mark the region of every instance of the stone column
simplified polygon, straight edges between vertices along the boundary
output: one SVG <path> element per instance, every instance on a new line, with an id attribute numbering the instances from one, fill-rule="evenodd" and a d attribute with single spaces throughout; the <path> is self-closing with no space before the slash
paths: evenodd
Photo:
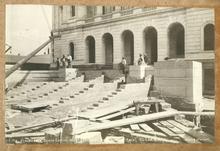
<path id="1" fill-rule="evenodd" d="M 134 65 L 138 65 L 137 64 L 139 58 L 139 55 L 144 53 L 145 52 L 144 48 L 145 50 L 144 45 L 144 38 L 142 28 L 138 28 L 140 29 L 136 29 L 134 33 L 133 32 L 134 36 Z"/>
<path id="2" fill-rule="evenodd" d="M 96 14 L 95 21 L 99 21 L 103 18 L 100 17 L 103 15 L 103 6 L 96 6 Z"/>
<path id="3" fill-rule="evenodd" d="M 158 61 L 163 61 L 165 57 L 169 57 L 169 52 L 168 43 L 168 39 L 167 26 L 166 25 L 162 25 L 158 28 L 157 32 L 158 42 Z"/>
<path id="4" fill-rule="evenodd" d="M 133 13 L 134 14 L 138 14 L 142 12 L 142 8 L 134 8 Z"/>
<path id="5" fill-rule="evenodd" d="M 113 41 L 113 60 L 114 68 L 118 68 L 118 64 L 121 62 L 122 58 L 124 55 L 123 44 L 122 39 L 120 34 L 113 34 L 113 38 L 114 36 Z M 118 32 L 120 32 L 119 30 Z"/>
<path id="6" fill-rule="evenodd" d="M 102 48 L 102 40 L 101 36 L 95 36 L 95 63 L 98 64 L 104 64 L 103 60 L 104 58 Z"/>
<path id="7" fill-rule="evenodd" d="M 80 6 L 76 6 L 76 13 L 77 23 L 78 25 L 81 24 L 85 23 L 86 13 L 87 9 L 86 11 L 86 6 L 78 5 Z"/>
<path id="8" fill-rule="evenodd" d="M 202 104 L 200 103 L 204 103 L 200 100 L 202 100 L 202 90 L 203 92 L 202 88 L 203 83 L 202 80 L 203 82 L 202 76 L 203 78 L 202 73 L 203 75 L 202 68 L 202 64 L 201 62 L 193 61 L 192 62 L 192 99 L 193 103 L 195 103 L 197 105 Z"/>
<path id="9" fill-rule="evenodd" d="M 121 6 L 117 6 L 116 5 L 115 10 L 112 17 L 115 18 L 116 18 L 122 15 L 120 13 L 121 9 Z"/>
<path id="10" fill-rule="evenodd" d="M 97 6 L 96 9 L 96 15 L 98 16 L 103 15 L 103 6 Z"/>
<path id="11" fill-rule="evenodd" d="M 66 22 L 67 18 L 67 7 L 69 6 L 64 5 L 63 8 L 63 22 Z"/>
<path id="12" fill-rule="evenodd" d="M 115 11 L 121 11 L 121 6 L 115 6 Z"/>

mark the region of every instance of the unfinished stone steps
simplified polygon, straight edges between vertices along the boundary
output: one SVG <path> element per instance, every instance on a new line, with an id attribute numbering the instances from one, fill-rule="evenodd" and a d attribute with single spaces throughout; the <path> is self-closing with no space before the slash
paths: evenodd
<path id="1" fill-rule="evenodd" d="M 112 93 L 103 98 L 103 101 L 99 103 L 106 102 L 111 102 L 109 103 L 103 103 L 104 105 L 99 107 L 99 112 L 93 110 L 92 112 L 84 113 L 83 112 L 82 116 L 92 118 L 99 117 L 104 115 L 108 113 L 108 111 L 104 111 L 108 108 L 109 112 L 113 112 L 118 109 L 121 109 L 122 106 L 127 107 L 131 104 L 132 104 L 134 100 L 142 99 L 146 99 L 148 95 L 149 85 L 149 83 L 144 83 L 140 84 L 132 84 L 122 85 L 120 91 L 118 91 L 119 89 L 112 94 Z M 121 93 L 116 93 L 119 92 Z M 113 95 L 116 94 L 118 95 Z"/>
<path id="2" fill-rule="evenodd" d="M 58 103 L 59 101 L 60 96 L 63 97 L 61 96 L 65 97 L 65 95 L 73 96 L 73 92 L 75 91 L 80 93 L 85 92 L 82 90 L 90 85 L 85 83 L 80 83 L 68 84 L 68 82 L 63 82 L 59 83 L 54 83 L 44 84 L 44 88 L 42 89 L 35 90 L 34 93 L 24 94 L 21 96 L 15 98 L 17 99 L 10 99 L 6 101 L 10 104 L 18 104 L 22 105 L 23 104 L 27 104 L 28 101 L 30 105 L 31 104 L 35 102 L 47 102 L 50 104 Z M 54 88 L 55 87 L 57 88 Z"/>

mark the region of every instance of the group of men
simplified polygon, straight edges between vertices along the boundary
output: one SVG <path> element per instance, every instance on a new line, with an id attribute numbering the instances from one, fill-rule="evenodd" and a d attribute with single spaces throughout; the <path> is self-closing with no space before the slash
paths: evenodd
<path id="1" fill-rule="evenodd" d="M 56 62 L 57 68 L 57 69 L 62 68 L 71 68 L 72 60 L 71 54 L 70 56 L 68 53 L 67 58 L 64 54 L 62 57 L 63 58 L 57 58 Z M 137 62 L 138 65 L 147 65 L 145 64 L 149 65 L 151 63 L 150 58 L 147 54 L 141 55 L 143 54 L 139 54 L 139 58 Z M 121 63 L 121 68 L 124 75 L 126 72 L 126 68 L 127 62 L 125 57 L 123 57 L 121 62 L 120 65 Z"/>
<path id="2" fill-rule="evenodd" d="M 72 59 L 71 55 L 68 54 L 67 57 L 64 55 L 63 54 L 62 58 L 57 58 L 56 62 L 57 66 L 57 70 L 60 68 L 67 68 L 65 67 L 70 68 L 71 68 Z"/>

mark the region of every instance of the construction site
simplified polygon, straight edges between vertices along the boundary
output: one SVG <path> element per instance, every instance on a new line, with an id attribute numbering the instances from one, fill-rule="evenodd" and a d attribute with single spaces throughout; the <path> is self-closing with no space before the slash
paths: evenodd
<path id="1" fill-rule="evenodd" d="M 52 10 L 52 29 L 48 40 L 26 55 L 14 55 L 7 53 L 14 47 L 7 44 L 5 52 L 5 134 L 6 143 L 11 144 L 136 144 L 157 143 L 188 144 L 215 143 L 215 113 L 214 40 L 214 13 L 213 9 L 197 8 L 182 8 L 150 7 L 144 8 L 113 6 L 85 6 L 81 5 L 63 6 L 53 5 Z M 38 53 L 49 46 L 47 55 Z M 142 58 L 141 54 L 146 55 L 148 59 Z M 70 55 L 71 59 L 67 59 Z"/>

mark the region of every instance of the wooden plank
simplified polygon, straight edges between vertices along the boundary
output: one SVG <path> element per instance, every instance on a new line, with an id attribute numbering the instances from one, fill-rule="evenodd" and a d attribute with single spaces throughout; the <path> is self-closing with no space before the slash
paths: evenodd
<path id="1" fill-rule="evenodd" d="M 196 125 L 194 123 L 188 120 L 184 119 L 181 119 L 177 120 L 176 118 L 176 121 L 187 127 L 190 127 L 192 128 Z"/>
<path id="2" fill-rule="evenodd" d="M 140 126 L 139 128 L 138 124 L 131 124 L 130 126 L 131 130 L 135 131 L 139 131 L 140 130 Z"/>
<path id="3" fill-rule="evenodd" d="M 188 132 L 191 128 L 188 127 L 176 121 L 172 120 L 167 120 L 168 122 L 183 130 L 184 132 Z"/>
<path id="4" fill-rule="evenodd" d="M 184 131 L 176 127 L 170 123 L 166 121 L 160 121 L 159 123 L 163 124 L 164 125 L 169 129 L 175 133 L 178 134 L 183 134 L 184 132 Z"/>
<path id="5" fill-rule="evenodd" d="M 45 133 L 29 133 L 23 134 L 24 133 L 20 134 L 13 134 L 7 135 L 4 137 L 9 138 L 18 138 L 31 137 L 44 137 L 45 135 Z"/>
<path id="6" fill-rule="evenodd" d="M 189 128 L 173 120 L 168 120 L 168 122 L 183 130 L 186 134 L 181 136 L 187 143 L 202 143 L 195 138 L 193 137 L 189 134 L 191 128 Z"/>
<path id="7" fill-rule="evenodd" d="M 70 121 L 68 120 L 76 119 L 76 117 L 72 117 L 68 118 L 64 118 L 60 120 L 49 122 L 42 123 L 34 125 L 27 126 L 19 128 L 8 130 L 5 132 L 7 134 L 17 132 L 24 130 L 30 129 L 38 127 L 42 127 L 51 125 L 61 122 Z"/>
<path id="8" fill-rule="evenodd" d="M 143 130 L 141 130 L 136 133 L 141 133 L 153 136 L 159 136 L 157 137 L 167 138 L 167 135 L 161 132 L 155 131 L 149 131 L 147 132 Z"/>
<path id="9" fill-rule="evenodd" d="M 152 136 L 154 135 L 143 134 L 139 133 L 139 130 L 138 132 L 134 132 L 129 129 L 125 128 L 122 129 L 118 131 L 121 133 L 129 134 L 132 137 L 136 137 L 136 139 L 140 141 L 137 142 L 142 141 L 143 141 L 143 137 L 144 138 L 144 142 L 154 142 L 169 143 L 179 143 L 179 141 L 174 139 L 163 137 L 161 137 L 156 135 Z"/>
<path id="10" fill-rule="evenodd" d="M 124 114 L 132 111 L 135 110 L 135 107 L 131 107 L 133 108 L 129 108 L 116 113 L 111 114 L 100 118 L 97 119 L 99 120 L 105 120 L 113 118 Z"/>
<path id="11" fill-rule="evenodd" d="M 166 134 L 171 137 L 175 137 L 178 136 L 178 135 L 171 131 L 165 126 L 157 122 L 156 122 L 152 123 L 152 124 Z"/>
<path id="12" fill-rule="evenodd" d="M 185 134 L 183 130 L 183 133 L 177 133 L 180 138 L 185 142 L 188 143 L 194 143 L 199 144 L 202 142 L 200 142 L 194 138 L 190 136 L 186 133 Z M 177 124 L 178 125 L 176 125 L 174 120 L 168 120 L 167 122 L 173 125 L 174 126 L 179 128 L 180 130 L 181 128 L 178 127 L 182 127 Z"/>
<path id="13" fill-rule="evenodd" d="M 143 129 L 143 130 L 147 132 L 151 132 L 154 131 L 151 127 L 144 123 L 138 125 Z"/>
<path id="14" fill-rule="evenodd" d="M 193 115 L 197 116 L 195 115 L 199 116 L 197 115 L 206 116 L 204 115 L 210 116 L 214 116 L 215 114 L 215 112 L 197 112 L 183 111 L 179 111 L 179 114 L 189 115 Z"/>
<path id="15" fill-rule="evenodd" d="M 137 116 L 131 118 L 123 119 L 112 121 L 106 123 L 102 123 L 91 125 L 85 128 L 79 129 L 76 133 L 78 134 L 89 131 L 95 131 L 105 129 L 116 127 L 118 127 L 132 124 L 141 123 L 148 121 L 156 120 L 159 119 L 173 116 L 177 114 L 179 112 L 177 111 L 163 111 L 165 112 L 161 112 L 150 114 L 145 115 Z"/>

